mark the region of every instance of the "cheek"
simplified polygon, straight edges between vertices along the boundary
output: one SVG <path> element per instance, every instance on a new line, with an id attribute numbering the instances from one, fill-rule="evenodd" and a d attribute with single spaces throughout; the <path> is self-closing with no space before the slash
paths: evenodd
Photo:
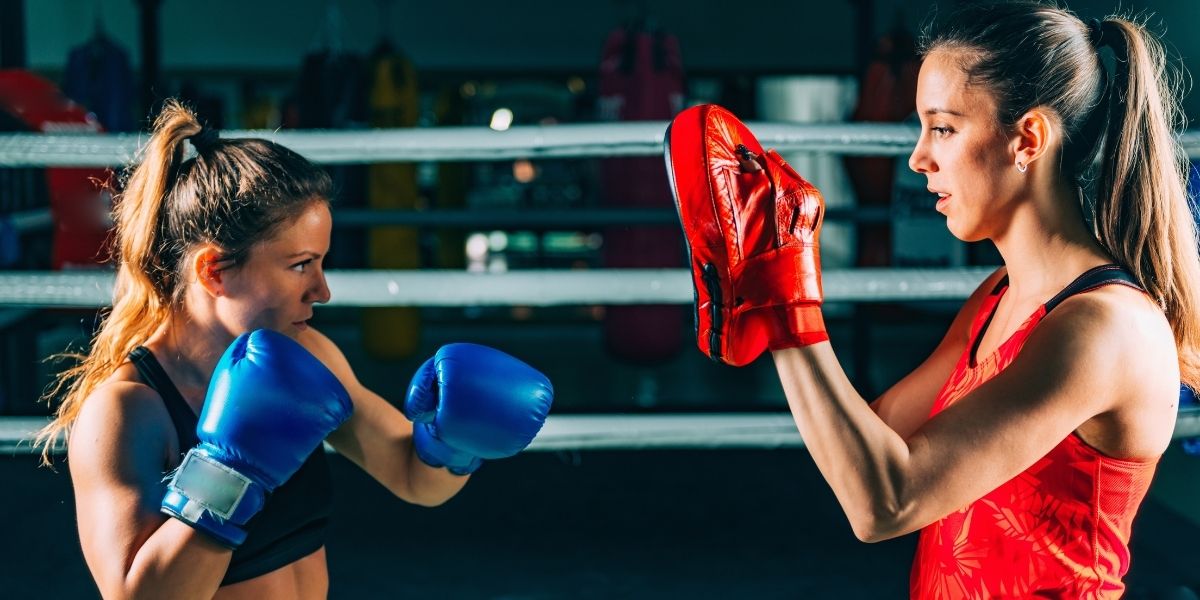
<path id="1" fill-rule="evenodd" d="M 972 200 L 976 201 L 987 200 L 998 193 L 1003 193 L 1003 188 L 1005 184 L 1004 171 L 1004 163 L 996 153 L 994 147 L 982 145 L 964 150 L 963 161 L 959 164 L 962 168 L 958 177 L 958 183 L 965 189 L 971 192 Z"/>
<path id="2" fill-rule="evenodd" d="M 282 304 L 285 294 L 281 291 L 286 289 L 287 279 L 285 272 L 283 278 L 277 273 L 258 271 L 252 273 L 246 273 L 244 277 L 240 277 L 236 287 L 230 289 L 230 295 L 250 310 L 259 309 L 265 309 Z"/>

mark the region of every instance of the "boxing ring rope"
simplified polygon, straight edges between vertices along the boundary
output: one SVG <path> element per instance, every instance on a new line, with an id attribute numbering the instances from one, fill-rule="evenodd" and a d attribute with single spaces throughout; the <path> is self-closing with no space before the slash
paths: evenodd
<path id="1" fill-rule="evenodd" d="M 666 450 L 690 450 L 803 448 L 804 444 L 789 413 L 714 413 L 666 415 L 646 414 L 586 414 L 550 415 L 546 423 L 527 451 Z M 48 421 L 42 417 L 0 417 L 0 456 L 26 455 L 38 452 L 32 445 L 34 433 Z M 1180 411 L 1173 435 L 1174 439 L 1200 436 L 1200 409 L 1185 409 Z M 54 451 L 61 453 L 64 446 L 58 441 Z"/>
<path id="2" fill-rule="evenodd" d="M 225 131 L 223 137 L 262 137 L 281 142 L 317 163 L 330 164 L 419 161 L 483 161 L 661 155 L 666 122 L 519 126 L 500 133 L 484 127 L 445 127 L 417 129 L 333 131 Z M 693 302 L 690 275 L 685 269 L 607 270 L 592 271 L 512 271 L 501 274 L 480 274 L 457 271 L 329 271 L 333 306 L 423 306 L 661 304 L 687 304 Z M 540 451 L 623 449 L 752 448 L 803 447 L 789 413 L 764 414 L 618 415 L 552 415 L 529 450 Z M 675 223 L 672 211 L 547 211 L 542 215 L 501 211 L 343 211 L 336 216 L 343 226 L 404 225 L 455 227 L 537 227 Z M 992 268 L 959 269 L 861 269 L 824 271 L 823 280 L 828 301 L 868 302 L 964 299 Z M 829 152 L 846 155 L 903 156 L 910 153 L 919 133 L 915 124 L 812 124 L 750 123 L 763 145 L 783 151 Z M 145 134 L 0 134 L 0 167 L 117 167 L 135 161 Z M 0 272 L 0 313 L 8 307 L 102 307 L 112 302 L 112 272 L 41 272 Z M 32 453 L 31 437 L 47 420 L 43 417 L 0 417 L 0 453 Z M 1180 411 L 1174 437 L 1200 436 L 1200 410 Z M 36 211 L 7 216 L 17 231 L 45 228 L 47 215 Z M 1200 157 L 1200 132 L 1188 131 L 1179 138 L 1190 157 Z M 848 211 L 838 217 L 856 220 L 888 220 L 886 212 Z"/>
<path id="3" fill-rule="evenodd" d="M 663 304 L 689 304 L 694 300 L 689 273 L 686 269 L 605 269 L 601 270 L 516 270 L 503 273 L 475 273 L 445 270 L 335 270 L 326 272 L 332 296 L 329 306 L 385 307 L 390 306 L 530 306 Z M 965 299 L 995 267 L 974 267 L 958 269 L 918 269 L 884 268 L 827 270 L 822 273 L 826 301 L 878 302 Z M 0 306 L 96 308 L 111 303 L 114 276 L 109 272 L 40 272 L 0 272 Z"/>
<path id="4" fill-rule="evenodd" d="M 233 130 L 221 132 L 222 137 L 259 137 L 279 142 L 319 164 L 340 164 L 418 161 L 490 161 L 516 159 L 581 158 L 627 156 L 661 156 L 666 121 L 602 123 L 514 126 L 502 132 L 479 126 L 393 129 L 305 131 Z M 36 166 L 40 165 L 106 167 L 125 165 L 134 160 L 146 134 L 0 134 L 0 166 Z M 802 150 L 850 154 L 899 156 L 910 151 L 918 136 L 915 126 L 892 124 L 832 124 L 828 125 L 751 123 L 763 144 L 781 150 Z"/>
<path id="5" fill-rule="evenodd" d="M 2 223 L 18 233 L 29 231 L 49 230 L 53 225 L 53 221 L 52 216 L 49 210 L 27 210 L 10 213 L 1 217 Z"/>
<path id="6" fill-rule="evenodd" d="M 309 131 L 230 130 L 222 132 L 222 138 L 260 137 L 281 143 L 320 164 L 342 164 L 421 161 L 493 161 L 515 159 L 555 159 L 631 156 L 662 156 L 665 121 L 621 123 L 560 124 L 549 126 L 515 126 L 502 132 L 479 126 L 391 129 Z M 802 151 L 868 156 L 904 156 L 910 153 L 920 133 L 917 125 L 874 123 L 803 124 L 752 122 L 750 126 L 764 146 L 783 152 Z M 134 161 L 146 134 L 0 134 L 0 167 L 56 166 L 69 167 L 117 167 Z M 1189 131 L 1180 135 L 1180 143 L 1191 158 L 1200 157 L 1200 131 Z"/>

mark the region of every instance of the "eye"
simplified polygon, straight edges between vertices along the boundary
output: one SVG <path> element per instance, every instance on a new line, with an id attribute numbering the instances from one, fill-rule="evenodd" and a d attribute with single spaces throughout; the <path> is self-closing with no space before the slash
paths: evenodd
<path id="1" fill-rule="evenodd" d="M 307 267 L 314 260 L 310 258 L 299 262 L 294 264 L 289 267 L 290 269 L 300 273 L 304 273 Z"/>
<path id="2" fill-rule="evenodd" d="M 937 137 L 945 137 L 953 133 L 953 129 L 949 127 L 941 126 L 933 126 L 935 127 L 930 127 L 930 131 Z"/>

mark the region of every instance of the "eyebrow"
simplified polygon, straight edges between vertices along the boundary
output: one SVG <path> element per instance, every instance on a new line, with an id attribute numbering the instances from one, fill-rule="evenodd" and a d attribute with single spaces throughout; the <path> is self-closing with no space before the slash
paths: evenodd
<path id="1" fill-rule="evenodd" d="M 927 115 L 946 114 L 960 117 L 965 116 L 963 113 L 949 109 L 943 108 L 934 107 L 924 111 L 923 114 Z"/>
<path id="2" fill-rule="evenodd" d="M 298 257 L 307 255 L 316 258 L 321 256 L 321 254 L 314 251 L 309 250 L 305 250 L 290 254 L 284 257 L 286 259 L 290 259 Z"/>

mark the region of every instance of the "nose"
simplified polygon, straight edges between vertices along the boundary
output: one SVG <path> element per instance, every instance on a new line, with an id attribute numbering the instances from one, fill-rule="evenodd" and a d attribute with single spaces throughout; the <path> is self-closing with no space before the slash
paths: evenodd
<path id="1" fill-rule="evenodd" d="M 915 172 L 924 174 L 937 171 L 936 165 L 929 154 L 926 136 L 923 132 L 919 138 L 915 147 L 909 158 L 908 163 L 909 168 Z"/>
<path id="2" fill-rule="evenodd" d="M 318 269 L 313 283 L 310 287 L 306 295 L 306 300 L 315 303 L 325 304 L 331 299 L 331 293 L 324 274 L 323 269 Z"/>

